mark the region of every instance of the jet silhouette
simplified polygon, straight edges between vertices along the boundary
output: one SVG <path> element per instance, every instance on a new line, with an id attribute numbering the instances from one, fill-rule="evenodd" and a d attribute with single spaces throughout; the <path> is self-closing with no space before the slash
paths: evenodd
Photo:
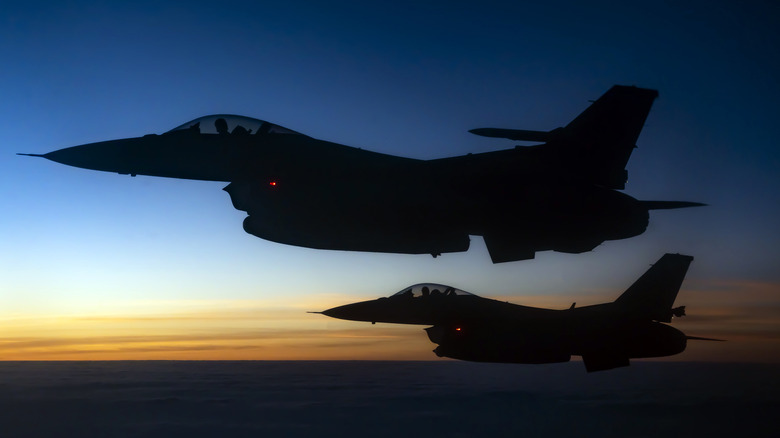
<path id="1" fill-rule="evenodd" d="M 534 258 L 536 251 L 551 250 L 569 253 L 588 252 L 606 240 L 625 239 L 645 232 L 650 210 L 705 205 L 693 202 L 640 201 L 616 190 L 624 189 L 627 178 L 626 165 L 658 91 L 616 85 L 567 125 L 548 132 L 485 128 L 470 131 L 479 135 L 541 142 L 545 144 L 431 160 L 420 160 L 383 154 L 316 139 L 268 122 L 236 115 L 212 115 L 195 119 L 163 134 L 94 143 L 62 149 L 37 156 L 76 167 L 127 174 L 230 182 L 225 188 L 235 208 L 249 213 L 242 226 L 248 233 L 270 241 L 318 249 L 437 255 L 468 250 L 471 235 L 483 236 L 493 263 Z"/>
<path id="2" fill-rule="evenodd" d="M 357 321 L 428 325 L 426 331 L 430 340 L 439 346 L 433 351 L 437 356 L 471 361 L 537 364 L 568 362 L 573 354 L 581 356 L 588 372 L 605 370 L 629 365 L 629 359 L 676 355 L 685 350 L 688 339 L 718 340 L 688 336 L 665 323 L 685 315 L 685 306 L 671 308 L 693 257 L 679 254 L 666 254 L 613 302 L 595 305 L 557 310 L 528 307 L 484 298 L 447 286 L 435 284 L 420 284 L 408 287 L 390 297 L 350 304 L 318 312 L 334 318 Z"/>

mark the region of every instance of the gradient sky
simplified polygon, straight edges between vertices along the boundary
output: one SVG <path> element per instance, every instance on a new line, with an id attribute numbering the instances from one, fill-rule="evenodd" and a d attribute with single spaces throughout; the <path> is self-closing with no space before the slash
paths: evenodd
<path id="1" fill-rule="evenodd" d="M 655 2 L 628 7 L 624 2 L 306 2 L 33 2 L 3 5 L 0 15 L 0 194 L 3 204 L 0 232 L 0 359 L 435 359 L 422 327 L 344 322 L 304 312 L 391 294 L 410 284 L 431 280 L 521 304 L 563 308 L 612 300 L 665 252 L 681 252 L 695 257 L 676 304 L 687 306 L 689 316 L 674 324 L 690 335 L 728 338 L 728 343 L 690 343 L 686 352 L 672 359 L 780 362 L 780 157 L 777 146 L 780 91 L 780 8 L 772 2 L 686 2 L 685 6 Z M 481 239 L 473 237 L 470 251 L 440 257 L 320 251 L 262 241 L 242 231 L 244 213 L 233 209 L 222 183 L 123 176 L 74 168 L 14 153 L 43 153 L 77 144 L 163 132 L 204 114 L 233 113 L 268 120 L 317 138 L 391 154 L 427 159 L 513 147 L 512 141 L 477 137 L 466 131 L 483 126 L 547 130 L 564 125 L 614 84 L 635 85 L 660 91 L 628 166 L 627 193 L 639 199 L 701 201 L 710 207 L 652 213 L 647 233 L 628 240 L 608 242 L 583 255 L 540 252 L 535 260 L 492 265 Z"/>

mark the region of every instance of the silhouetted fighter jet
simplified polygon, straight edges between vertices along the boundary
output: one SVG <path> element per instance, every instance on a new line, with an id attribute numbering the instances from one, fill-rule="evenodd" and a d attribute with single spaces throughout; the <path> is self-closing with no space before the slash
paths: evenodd
<path id="1" fill-rule="evenodd" d="M 540 145 L 433 160 L 419 160 L 388 155 L 319 140 L 262 120 L 230 115 L 212 115 L 193 120 L 163 134 L 94 143 L 62 149 L 38 156 L 71 166 L 127 174 L 231 182 L 226 188 L 235 208 L 248 212 L 243 228 L 254 236 L 280 243 L 320 249 L 437 255 L 468 250 L 471 235 L 482 235 L 494 263 L 533 258 L 536 251 L 549 250 L 571 253 L 590 251 L 604 241 L 627 238 L 643 233 L 648 225 L 648 210 L 704 205 L 692 202 L 640 201 L 620 192 L 627 179 L 626 165 L 657 91 L 616 85 L 566 126 L 547 132 L 484 128 L 471 131 L 480 135 L 546 142 Z"/>
<path id="2" fill-rule="evenodd" d="M 433 351 L 439 356 L 471 361 L 538 364 L 570 361 L 572 354 L 581 356 L 588 372 L 604 370 L 629 365 L 629 359 L 676 355 L 685 350 L 688 339 L 713 340 L 708 338 L 690 337 L 666 324 L 685 314 L 685 307 L 672 307 L 693 256 L 666 254 L 613 302 L 602 304 L 558 310 L 527 307 L 480 297 L 451 287 L 435 284 L 420 284 L 406 288 L 390 297 L 350 304 L 319 312 L 331 317 L 357 321 L 429 325 L 426 331 L 430 340 L 439 346 Z"/>

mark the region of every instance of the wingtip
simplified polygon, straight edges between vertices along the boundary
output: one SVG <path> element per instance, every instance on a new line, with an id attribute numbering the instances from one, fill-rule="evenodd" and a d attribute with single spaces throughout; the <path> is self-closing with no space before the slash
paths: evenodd
<path id="1" fill-rule="evenodd" d="M 46 157 L 42 154 L 38 154 L 24 153 L 18 153 L 15 155 L 23 156 L 40 157 Z"/>

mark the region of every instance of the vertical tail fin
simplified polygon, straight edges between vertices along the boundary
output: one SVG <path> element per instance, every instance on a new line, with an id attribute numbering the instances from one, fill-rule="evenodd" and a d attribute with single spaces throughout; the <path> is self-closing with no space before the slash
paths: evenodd
<path id="1" fill-rule="evenodd" d="M 611 189 L 624 189 L 627 178 L 625 167 L 634 148 L 654 100 L 659 96 L 656 90 L 627 86 L 615 85 L 587 108 L 566 126 L 549 131 L 535 131 L 511 129 L 487 128 L 474 129 L 469 131 L 477 135 L 526 141 L 547 141 L 546 150 L 552 151 L 558 160 L 559 168 L 565 169 L 567 175 L 575 175 L 579 178 Z"/>
<path id="2" fill-rule="evenodd" d="M 620 307 L 622 311 L 661 322 L 671 322 L 673 304 L 693 257 L 679 254 L 665 254 L 647 271 L 626 290 L 614 303 Z"/>
<path id="3" fill-rule="evenodd" d="M 623 189 L 627 180 L 626 165 L 634 148 L 654 100 L 659 95 L 656 90 L 638 88 L 631 86 L 623 86 L 615 85 L 566 126 L 561 131 L 561 140 L 567 146 L 571 146 L 571 152 L 580 158 L 580 164 L 588 167 L 590 176 L 595 182 L 609 188 Z"/>

